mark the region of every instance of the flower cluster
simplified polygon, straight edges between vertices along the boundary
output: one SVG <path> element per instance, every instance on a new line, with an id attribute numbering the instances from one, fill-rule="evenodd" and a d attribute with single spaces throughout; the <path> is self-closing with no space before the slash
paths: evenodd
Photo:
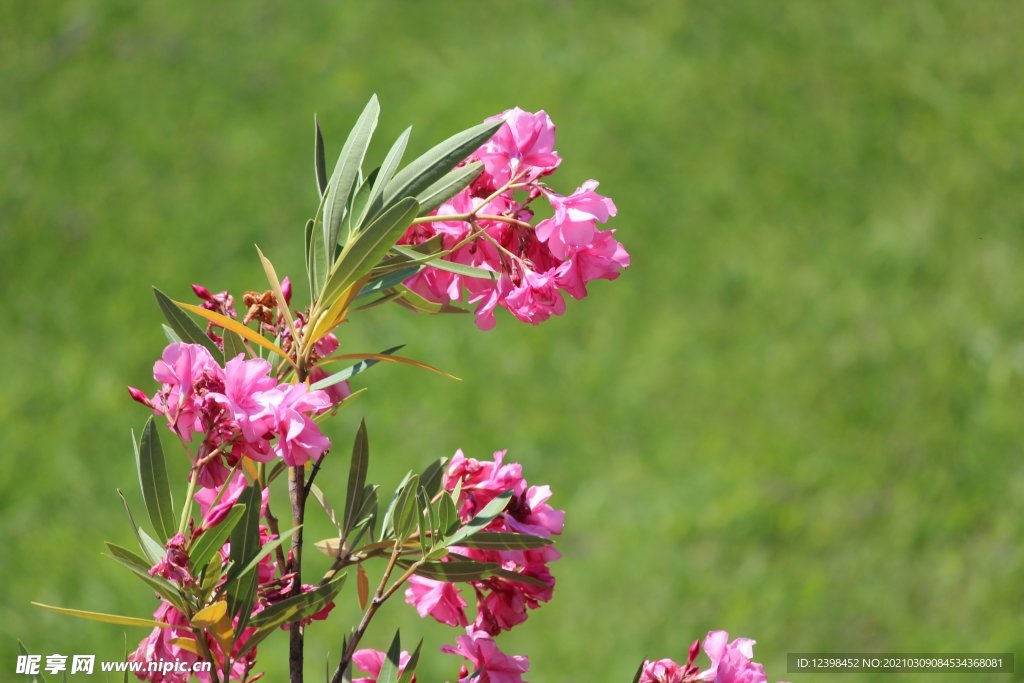
<path id="1" fill-rule="evenodd" d="M 149 570 L 150 575 L 163 578 L 182 587 L 194 585 L 195 578 L 189 555 L 189 549 L 200 538 L 223 521 L 231 507 L 237 503 L 248 483 L 241 473 L 233 472 L 222 486 L 202 489 L 195 494 L 195 501 L 199 505 L 202 522 L 189 530 L 189 538 L 179 532 L 167 542 L 165 556 Z M 216 662 L 224 662 L 223 642 L 205 633 L 200 646 L 184 614 L 166 599 L 154 613 L 154 619 L 169 626 L 155 628 L 129 657 L 130 662 L 176 661 L 192 664 L 202 659 L 201 654 L 205 649 Z M 269 607 L 291 596 L 294 588 L 295 573 L 283 573 L 271 554 L 267 554 L 256 566 L 256 596 L 250 616 L 258 614 Z M 232 633 L 230 680 L 245 680 L 256 659 L 256 647 L 238 656 L 255 629 L 245 628 L 236 634 Z M 141 671 L 137 676 L 152 683 L 185 683 L 187 675 L 177 670 L 165 671 Z M 230 543 L 226 543 L 218 550 L 221 564 L 220 583 L 225 580 L 224 571 L 228 566 L 230 555 Z M 335 604 L 330 601 L 324 608 L 304 619 L 301 623 L 326 619 Z M 259 539 L 261 547 L 276 539 L 267 526 L 260 524 Z M 269 491 L 262 490 L 261 516 L 266 516 Z M 299 593 L 313 591 L 315 586 L 302 584 Z M 196 673 L 204 683 L 210 680 L 209 673 Z M 231 630 L 238 629 L 238 617 L 230 620 Z"/>
<path id="2" fill-rule="evenodd" d="M 690 647 L 688 659 L 684 666 L 668 658 L 654 661 L 645 661 L 642 666 L 639 683 L 766 683 L 767 679 L 763 665 L 752 661 L 754 640 L 746 638 L 737 638 L 730 642 L 727 631 L 718 630 L 709 632 L 703 642 L 703 648 L 711 663 L 709 667 L 702 670 L 694 664 L 701 648 L 700 643 L 696 640 Z"/>
<path id="3" fill-rule="evenodd" d="M 466 613 L 467 603 L 460 587 L 453 583 L 416 576 L 411 577 L 405 594 L 406 602 L 415 607 L 421 616 L 429 615 L 448 625 L 466 628 L 466 635 L 458 638 L 459 648 L 444 651 L 462 654 L 485 668 L 499 666 L 512 671 L 525 671 L 528 663 L 525 657 L 508 657 L 500 653 L 491 638 L 527 620 L 527 611 L 551 599 L 555 580 L 548 568 L 549 563 L 559 558 L 560 552 L 549 546 L 539 548 L 516 550 L 489 550 L 453 547 L 453 557 L 498 564 L 504 571 L 502 575 L 469 582 L 476 596 L 476 617 L 471 623 Z M 452 458 L 445 473 L 444 486 L 450 493 L 459 488 L 458 513 L 463 522 L 469 521 L 496 497 L 511 490 L 512 496 L 505 510 L 487 526 L 486 531 L 526 534 L 546 538 L 562 533 L 564 522 L 564 511 L 554 509 L 548 504 L 551 494 L 549 486 L 530 486 L 523 476 L 520 463 L 504 463 L 505 451 L 496 452 L 489 462 L 466 457 L 460 449 Z M 495 678 L 494 680 L 521 680 L 517 678 Z"/>
<path id="4" fill-rule="evenodd" d="M 247 359 L 241 354 L 221 366 L 203 345 L 178 343 L 168 345 L 154 367 L 154 377 L 162 386 L 151 399 L 138 389 L 130 389 L 132 396 L 166 419 L 170 428 L 185 442 L 191 442 L 196 434 L 203 438 L 194 459 L 201 468 L 200 484 L 207 487 L 218 486 L 225 482 L 231 468 L 244 456 L 259 462 L 268 462 L 278 456 L 289 466 L 297 466 L 311 460 L 318 460 L 330 445 L 329 439 L 323 435 L 313 418 L 331 408 L 335 402 L 325 391 L 312 391 L 304 384 L 279 383 L 271 374 L 272 366 L 268 361 L 258 358 Z"/>
<path id="5" fill-rule="evenodd" d="M 587 295 L 586 283 L 596 279 L 614 280 L 630 261 L 629 255 L 613 235 L 615 231 L 596 228 L 617 213 L 613 201 L 595 192 L 598 182 L 588 179 L 570 195 L 559 195 L 541 180 L 555 171 L 562 160 L 554 149 L 555 126 L 544 111 L 533 113 L 514 108 L 488 120 L 504 120 L 496 134 L 465 161 L 481 161 L 484 172 L 466 189 L 435 210 L 436 220 L 412 226 L 399 243 L 416 245 L 438 237 L 447 252 L 446 260 L 494 272 L 494 280 L 470 277 L 429 266 L 405 282 L 408 287 L 431 302 L 448 303 L 463 299 L 476 306 L 476 323 L 482 330 L 494 327 L 494 310 L 499 304 L 525 323 L 537 324 L 565 311 L 564 292 L 579 300 Z M 554 215 L 533 224 L 535 212 L 531 204 L 542 196 Z"/>

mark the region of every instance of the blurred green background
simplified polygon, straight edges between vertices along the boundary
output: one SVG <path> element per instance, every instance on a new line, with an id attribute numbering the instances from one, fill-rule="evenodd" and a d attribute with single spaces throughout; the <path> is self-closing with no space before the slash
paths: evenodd
<path id="1" fill-rule="evenodd" d="M 30 607 L 28 600 L 139 615 L 155 607 L 148 591 L 101 554 L 103 540 L 131 542 L 115 487 L 140 506 L 128 437 L 147 417 L 125 392 L 127 383 L 152 389 L 151 365 L 163 345 L 151 283 L 183 298 L 191 281 L 238 292 L 262 284 L 254 241 L 285 271 L 300 275 L 301 226 L 316 207 L 311 160 L 313 112 L 320 114 L 331 155 L 371 92 L 384 106 L 376 151 L 414 123 L 413 152 L 509 106 L 547 110 L 559 126 L 560 190 L 595 176 L 620 207 L 614 226 L 633 255 L 633 266 L 615 283 L 600 282 L 562 318 L 532 329 L 502 313 L 495 331 L 481 334 L 465 317 L 418 318 L 399 308 L 373 310 L 347 331 L 345 347 L 370 351 L 409 341 L 408 353 L 466 378 L 461 384 L 403 367 L 374 368 L 371 391 L 329 429 L 345 450 L 360 416 L 368 417 L 374 455 L 371 476 L 392 486 L 404 470 L 461 447 L 478 458 L 507 446 L 534 483 L 549 482 L 569 516 L 554 601 L 500 641 L 505 650 L 531 656 L 534 681 L 629 681 L 640 657 L 684 656 L 690 641 L 713 627 L 756 638 L 771 680 L 883 680 L 883 676 L 786 675 L 787 651 L 1024 651 L 1022 514 L 1024 510 L 1024 229 L 1021 3 L 916 1 L 399 3 L 157 3 L 56 1 L 0 4 L 0 289 L 8 321 L 2 358 L 0 497 L 4 544 L 0 560 L 0 678 L 11 679 L 17 637 L 33 652 L 121 656 L 123 629 L 59 617 Z M 455 636 L 396 601 L 380 621 L 425 635 L 429 653 Z M 336 657 L 343 630 L 337 621 L 310 636 L 309 680 L 318 680 L 326 652 Z M 456 659 L 433 655 L 422 664 L 423 681 L 452 679 Z M 284 681 L 283 639 L 260 657 L 270 682 Z M 345 456 L 322 474 L 321 485 L 341 498 Z M 389 635 L 382 627 L 366 643 L 385 649 Z M 356 610 L 351 590 L 340 598 L 342 615 Z M 329 534 L 318 518 L 308 534 Z"/>

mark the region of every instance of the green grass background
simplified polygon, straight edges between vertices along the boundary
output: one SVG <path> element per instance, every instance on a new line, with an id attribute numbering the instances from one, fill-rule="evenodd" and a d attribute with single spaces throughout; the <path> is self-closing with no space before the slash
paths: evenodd
<path id="1" fill-rule="evenodd" d="M 359 416 L 369 419 L 376 480 L 393 485 L 405 469 L 461 448 L 480 458 L 507 446 L 533 482 L 549 482 L 568 517 L 555 600 L 501 640 L 506 650 L 531 656 L 534 681 L 628 681 L 641 657 L 683 656 L 690 641 L 713 627 L 753 637 L 772 680 L 883 680 L 884 676 L 786 675 L 787 651 L 1024 651 L 1022 392 L 1024 388 L 1024 107 L 1021 3 L 834 0 L 767 2 L 272 3 L 155 3 L 56 0 L 0 5 L 0 292 L 3 305 L 0 488 L 0 678 L 12 681 L 16 637 L 35 652 L 122 654 L 122 629 L 59 617 L 30 607 L 28 600 L 142 615 L 155 606 L 146 589 L 101 555 L 102 541 L 131 542 L 114 488 L 124 488 L 141 511 L 127 432 L 147 417 L 124 392 L 127 383 L 151 388 L 150 368 L 163 343 L 151 283 L 183 298 L 191 281 L 238 292 L 261 285 L 254 241 L 287 273 L 300 274 L 301 228 L 315 207 L 311 162 L 313 112 L 319 112 L 332 154 L 370 93 L 384 104 L 379 136 L 385 143 L 413 123 L 415 151 L 506 107 L 545 108 L 559 126 L 558 148 L 565 160 L 554 182 L 565 192 L 592 176 L 619 205 L 618 232 L 634 263 L 617 283 L 599 283 L 563 317 L 533 329 L 501 314 L 496 331 L 481 334 L 467 317 L 417 318 L 400 309 L 373 311 L 345 332 L 345 348 L 373 350 L 408 341 L 408 353 L 465 377 L 461 385 L 407 368 L 377 368 L 366 376 L 372 390 L 329 429 L 342 447 L 321 483 L 340 500 L 346 449 Z M 394 624 L 425 636 L 428 653 L 455 636 L 395 602 L 366 644 L 385 648 Z M 319 680 L 324 654 L 338 651 L 343 627 L 338 620 L 311 635 L 309 680 Z M 431 654 L 421 666 L 425 682 L 453 677 L 455 659 Z M 260 657 L 270 682 L 284 681 L 283 639 Z M 353 590 L 340 597 L 339 615 L 355 613 Z M 328 535 L 328 525 L 315 519 L 308 533 Z"/>

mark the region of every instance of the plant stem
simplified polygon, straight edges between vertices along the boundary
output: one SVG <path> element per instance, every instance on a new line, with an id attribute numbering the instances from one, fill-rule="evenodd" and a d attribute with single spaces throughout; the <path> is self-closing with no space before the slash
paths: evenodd
<path id="1" fill-rule="evenodd" d="M 349 665 L 361 639 L 377 611 L 405 582 L 416 570 L 419 566 L 419 561 L 411 565 L 389 588 L 387 585 L 401 552 L 402 544 L 396 540 L 387 565 L 376 590 L 360 622 L 352 636 L 348 641 L 341 660 L 330 683 L 341 683 L 345 671 Z"/>
<path id="2" fill-rule="evenodd" d="M 200 468 L 197 466 L 193 466 L 189 484 L 183 504 L 182 513 L 177 533 L 184 534 L 191 513 L 192 499 L 197 485 Z"/>
<path id="3" fill-rule="evenodd" d="M 300 465 L 289 469 L 289 490 L 292 507 L 293 526 L 297 529 L 292 537 L 290 556 L 291 564 L 288 570 L 294 574 L 291 595 L 295 596 L 301 594 L 302 527 L 304 519 L 305 495 L 304 468 Z M 291 683 L 303 683 L 303 658 L 304 638 L 303 629 L 298 620 L 291 623 L 289 631 L 289 666 Z"/>

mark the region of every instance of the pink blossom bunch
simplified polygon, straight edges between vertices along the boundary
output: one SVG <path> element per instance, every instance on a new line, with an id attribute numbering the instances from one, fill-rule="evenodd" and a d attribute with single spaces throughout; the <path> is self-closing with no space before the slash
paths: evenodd
<path id="1" fill-rule="evenodd" d="M 222 521 L 248 484 L 243 474 L 234 471 L 221 486 L 200 489 L 195 495 L 203 520 L 197 528 L 192 528 L 190 541 L 180 532 L 167 541 L 165 556 L 148 572 L 153 576 L 159 576 L 183 587 L 192 586 L 195 581 L 188 553 L 189 546 Z M 201 658 L 179 645 L 179 639 L 195 639 L 186 618 L 170 603 L 164 600 L 154 614 L 155 619 L 170 626 L 155 628 L 130 657 L 131 661 L 175 661 L 193 663 Z M 279 568 L 271 553 L 260 559 L 256 569 L 257 591 L 250 615 L 257 615 L 268 607 L 292 596 L 296 574 L 288 573 L 278 576 Z M 176 671 L 144 671 L 137 674 L 140 679 L 158 683 L 185 683 L 189 675 Z M 230 680 L 244 680 L 256 657 L 255 647 L 240 660 L 233 655 Z M 327 618 L 335 603 L 331 601 L 317 612 L 301 620 L 302 625 Z M 225 543 L 219 550 L 222 567 L 221 584 L 225 580 L 224 571 L 228 566 L 230 555 L 230 543 Z M 216 639 L 206 636 L 206 645 L 215 658 L 223 662 L 223 654 Z M 259 526 L 259 541 L 261 548 L 276 538 L 264 524 Z M 234 649 L 239 651 L 254 629 L 245 629 L 235 641 Z M 265 516 L 269 490 L 262 490 L 261 515 Z M 313 591 L 315 586 L 304 584 L 299 588 L 301 593 Z M 209 681 L 209 674 L 198 674 L 201 681 Z M 282 628 L 287 629 L 291 624 L 284 624 Z"/>
<path id="2" fill-rule="evenodd" d="M 221 367 L 204 346 L 179 342 L 168 345 L 154 367 L 154 378 L 163 385 L 151 399 L 138 389 L 129 390 L 133 397 L 166 418 L 170 427 L 183 441 L 191 442 L 195 434 L 203 438 L 195 460 L 202 463 L 201 485 L 208 487 L 224 484 L 232 467 L 244 456 L 263 463 L 279 457 L 291 467 L 319 458 L 330 447 L 330 441 L 319 429 L 313 417 L 330 409 L 335 404 L 326 392 L 309 390 L 305 384 L 279 383 L 271 374 L 272 367 L 268 361 L 258 358 L 247 359 L 240 354 Z"/>
<path id="3" fill-rule="evenodd" d="M 188 673 L 177 669 L 168 671 L 148 670 L 148 664 L 152 662 L 175 662 L 189 667 L 204 659 L 193 652 L 196 648 L 195 635 L 184 614 L 165 599 L 153 614 L 154 619 L 169 626 L 154 628 L 151 632 L 128 657 L 128 661 L 142 663 L 144 667 L 136 676 L 151 683 L 186 683 L 194 676 L 203 683 L 210 683 L 213 679 L 210 672 L 200 671 Z M 244 681 L 256 660 L 256 647 L 240 657 L 237 656 L 255 630 L 247 627 L 234 640 L 229 680 Z M 224 661 L 224 652 L 215 638 L 204 634 L 204 645 L 214 658 L 215 665 Z M 192 640 L 195 645 L 191 648 L 181 644 Z"/>
<path id="4" fill-rule="evenodd" d="M 406 281 L 408 287 L 431 302 L 448 303 L 463 299 L 476 306 L 476 323 L 483 330 L 495 326 L 494 311 L 499 304 L 525 323 L 537 324 L 565 311 L 563 292 L 579 300 L 587 295 L 586 283 L 596 279 L 614 280 L 630 262 L 629 254 L 613 236 L 614 230 L 597 229 L 617 213 L 612 200 L 595 192 L 599 183 L 589 179 L 568 196 L 557 193 L 541 180 L 555 172 L 561 160 L 554 148 L 555 125 L 544 111 L 530 113 L 516 107 L 490 119 L 505 121 L 495 134 L 465 161 L 481 161 L 484 171 L 471 185 L 435 210 L 436 221 L 412 226 L 399 243 L 416 245 L 439 236 L 444 250 L 454 250 L 444 259 L 496 273 L 493 280 L 477 278 L 428 267 Z M 535 212 L 531 204 L 542 197 L 555 215 L 533 224 Z"/>
<path id="5" fill-rule="evenodd" d="M 767 679 L 763 665 L 752 661 L 754 640 L 746 638 L 737 638 L 730 642 L 727 631 L 720 630 L 709 632 L 703 642 L 703 648 L 711 663 L 707 669 L 700 670 L 694 663 L 700 650 L 700 645 L 696 640 L 690 647 L 687 663 L 683 666 L 670 659 L 643 662 L 639 683 L 766 683 Z"/>
<path id="6" fill-rule="evenodd" d="M 458 513 L 463 522 L 468 521 L 497 496 L 511 489 L 512 497 L 505 510 L 485 530 L 527 534 L 549 538 L 562 532 L 564 521 L 564 511 L 554 509 L 548 503 L 551 493 L 549 486 L 529 486 L 518 463 L 504 463 L 505 451 L 496 452 L 489 462 L 466 457 L 460 449 L 451 459 L 443 482 L 447 491 L 454 491 L 458 482 L 462 482 Z M 522 550 L 487 550 L 453 547 L 452 552 L 474 560 L 499 564 L 504 570 L 523 576 L 524 581 L 495 576 L 471 582 L 477 601 L 477 614 L 472 626 L 474 630 L 493 635 L 512 628 L 526 620 L 528 611 L 551 599 L 555 581 L 547 565 L 561 556 L 552 546 Z M 463 627 L 470 625 L 465 610 L 468 604 L 456 584 L 413 575 L 406 591 L 406 602 L 416 607 L 421 616 L 429 615 L 446 624 Z"/>

